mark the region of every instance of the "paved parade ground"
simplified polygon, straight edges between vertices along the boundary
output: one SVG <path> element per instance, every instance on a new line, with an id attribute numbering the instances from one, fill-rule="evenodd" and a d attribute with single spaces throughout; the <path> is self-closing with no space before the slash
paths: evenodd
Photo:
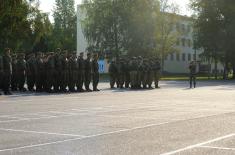
<path id="1" fill-rule="evenodd" d="M 216 155 L 235 155 L 235 83 L 229 82 L 200 82 L 198 89 L 188 89 L 188 83 L 184 82 L 169 82 L 161 82 L 161 89 L 133 91 L 121 90 L 117 89 L 113 90 L 108 89 L 109 85 L 105 83 L 100 84 L 101 92 L 87 93 L 77 93 L 61 95 L 51 94 L 16 94 L 10 97 L 0 96 L 0 155 L 109 155 Z"/>

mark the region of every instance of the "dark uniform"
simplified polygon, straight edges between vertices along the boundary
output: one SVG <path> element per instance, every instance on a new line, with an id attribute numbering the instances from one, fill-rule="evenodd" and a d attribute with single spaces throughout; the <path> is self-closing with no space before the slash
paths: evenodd
<path id="1" fill-rule="evenodd" d="M 42 53 L 38 53 L 37 55 L 36 62 L 36 73 L 35 71 L 36 75 L 36 91 L 39 92 L 43 91 L 43 79 L 45 82 L 44 76 L 43 78 L 44 70 L 44 64 L 43 60 Z"/>
<path id="2" fill-rule="evenodd" d="M 10 49 L 6 48 L 8 49 L 5 49 L 3 57 L 3 90 L 5 95 L 11 95 L 11 92 L 9 90 L 11 82 L 12 68 L 12 60 L 10 54 Z"/>
<path id="3" fill-rule="evenodd" d="M 99 81 L 99 67 L 98 60 L 98 56 L 96 53 L 93 57 L 92 64 L 92 75 L 93 87 L 93 91 L 99 91 L 99 89 L 97 88 Z"/>
<path id="4" fill-rule="evenodd" d="M 191 89 L 193 84 L 194 88 L 196 88 L 196 64 L 193 60 L 193 62 L 191 62 L 189 66 L 190 74 L 190 87 Z"/>
<path id="5" fill-rule="evenodd" d="M 16 82 L 18 82 L 17 67 L 17 56 L 18 55 L 14 54 L 12 56 L 12 70 L 11 83 L 11 87 L 12 91 L 17 91 L 18 89 L 18 83 Z"/>
<path id="6" fill-rule="evenodd" d="M 92 72 L 91 57 L 91 55 L 89 52 L 87 55 L 87 59 L 85 61 L 85 85 L 86 91 L 89 91 L 87 92 L 93 91 L 89 88 L 90 82 L 91 84 Z"/>
<path id="7" fill-rule="evenodd" d="M 117 79 L 117 87 L 119 88 L 123 88 L 123 86 L 125 82 L 125 68 L 123 59 L 120 59 L 117 64 L 117 73 L 118 71 L 117 76 L 118 74 Z"/>
<path id="8" fill-rule="evenodd" d="M 117 67 L 115 61 L 112 61 L 109 66 L 109 70 L 110 82 L 110 86 L 113 90 L 115 84 L 117 80 L 117 73 L 118 75 Z"/>
<path id="9" fill-rule="evenodd" d="M 153 67 L 154 73 L 154 78 L 155 88 L 159 88 L 159 82 L 160 78 L 161 74 L 160 76 L 161 68 L 160 60 L 155 60 Z"/>
<path id="10" fill-rule="evenodd" d="M 36 82 L 36 61 L 35 54 L 31 54 L 29 59 L 27 60 L 26 64 L 26 68 L 27 82 L 28 90 L 30 91 L 34 91 L 34 87 Z"/>
<path id="11" fill-rule="evenodd" d="M 124 77 L 125 84 L 125 88 L 129 88 L 130 82 L 130 76 L 129 65 L 128 60 L 124 60 L 124 69 L 125 79 Z"/>
<path id="12" fill-rule="evenodd" d="M 62 57 L 60 49 L 57 49 L 57 53 L 55 55 L 55 64 L 54 79 L 54 90 L 55 92 L 59 92 L 61 88 L 62 80 Z"/>
<path id="13" fill-rule="evenodd" d="M 131 61 L 130 62 L 130 66 L 129 64 L 130 68 L 130 78 L 131 80 L 130 79 L 131 83 L 131 87 L 132 89 L 136 89 L 137 87 L 138 73 L 137 75 L 138 66 L 136 58 L 135 57 L 131 59 L 133 60 Z"/>
<path id="14" fill-rule="evenodd" d="M 1 55 L 0 58 L 0 90 L 3 89 L 3 60 Z M 2 95 L 1 92 L 0 95 Z"/>
<path id="15" fill-rule="evenodd" d="M 67 51 L 63 52 L 61 61 L 62 63 L 62 78 L 61 91 L 66 92 L 67 92 L 68 82 L 69 75 L 69 71 L 68 69 L 69 69 L 67 56 L 67 52 L 65 52 Z"/>
<path id="16" fill-rule="evenodd" d="M 71 54 L 71 55 L 68 61 L 69 71 L 69 82 L 68 84 L 70 93 L 71 92 L 75 92 L 75 89 L 78 77 L 78 64 L 76 56 L 76 53 L 75 53 Z"/>
<path id="17" fill-rule="evenodd" d="M 17 79 L 18 87 L 20 91 L 26 91 L 26 89 L 24 87 L 26 79 L 26 66 L 25 55 L 23 54 L 19 54 L 18 60 L 17 63 Z"/>
<path id="18" fill-rule="evenodd" d="M 83 57 L 84 57 L 84 53 L 80 53 L 80 55 L 77 61 L 78 61 L 78 86 L 77 84 L 78 88 L 78 91 L 83 92 L 84 92 L 83 86 L 85 81 L 85 61 Z"/>
<path id="19" fill-rule="evenodd" d="M 54 79 L 55 63 L 55 59 L 54 54 L 55 53 L 51 52 L 48 57 L 47 60 L 46 67 L 45 65 L 46 69 L 45 67 L 46 71 L 46 80 L 47 78 L 46 83 L 47 81 L 46 87 L 46 91 L 50 93 L 51 91 L 52 93 L 52 88 L 54 85 Z"/>

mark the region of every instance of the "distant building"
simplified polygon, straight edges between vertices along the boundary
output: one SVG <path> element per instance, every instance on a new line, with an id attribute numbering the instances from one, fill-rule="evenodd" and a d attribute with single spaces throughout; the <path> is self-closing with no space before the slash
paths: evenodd
<path id="1" fill-rule="evenodd" d="M 189 71 L 188 67 L 190 62 L 196 59 L 199 63 L 198 68 L 199 71 L 214 73 L 214 65 L 210 63 L 206 62 L 202 62 L 200 58 L 200 54 L 204 51 L 202 50 L 196 50 L 196 52 L 193 48 L 193 34 L 192 19 L 188 17 L 179 15 L 179 22 L 175 25 L 175 29 L 176 31 L 180 31 L 182 35 L 180 36 L 179 37 L 177 41 L 176 46 L 179 50 L 179 52 L 175 52 L 169 55 L 165 58 L 164 68 L 164 72 L 168 73 L 172 73 L 183 74 L 190 72 Z M 77 8 L 77 51 L 78 53 L 83 52 L 85 52 L 88 45 L 83 33 L 81 23 L 85 16 L 85 14 L 81 9 L 80 5 L 78 5 Z M 218 66 L 218 70 L 221 74 L 223 71 L 223 67 L 220 63 Z M 108 70 L 108 66 L 105 66 L 105 71 L 101 71 L 103 72 L 107 72 Z"/>

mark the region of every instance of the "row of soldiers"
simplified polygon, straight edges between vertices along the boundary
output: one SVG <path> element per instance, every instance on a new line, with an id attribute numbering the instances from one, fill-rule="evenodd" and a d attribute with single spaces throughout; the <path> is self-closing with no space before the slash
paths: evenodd
<path id="1" fill-rule="evenodd" d="M 97 88 L 99 80 L 99 74 L 98 55 L 93 53 L 93 57 L 89 52 L 86 57 L 88 58 L 84 59 L 84 53 L 80 53 L 79 57 L 77 57 L 76 52 L 70 53 L 66 51 L 61 51 L 61 49 L 57 49 L 56 53 L 52 52 L 45 54 L 39 52 L 35 55 L 34 53 L 30 54 L 27 60 L 25 60 L 25 54 L 21 53 L 17 55 L 11 53 L 10 49 L 6 48 L 4 52 L 3 56 L 0 56 L 0 86 L 3 90 L 5 95 L 11 95 L 10 87 L 12 91 L 26 91 L 25 84 L 27 84 L 28 91 L 47 92 L 66 92 L 68 91 L 73 92 L 77 91 L 82 92 L 86 91 L 91 93 L 90 84 L 92 81 L 93 87 L 93 91 L 99 91 L 99 89 Z M 83 86 L 86 86 L 84 91 Z"/>
<path id="2" fill-rule="evenodd" d="M 142 89 L 140 88 L 147 89 L 153 89 L 152 85 L 154 82 L 155 88 L 159 88 L 159 83 L 161 68 L 160 60 L 157 58 L 143 58 L 140 56 L 138 57 L 133 57 L 130 59 L 121 58 L 117 60 L 113 60 L 110 65 L 109 69 L 110 79 L 110 87 L 113 89 L 116 83 L 117 88 L 127 88 L 131 87 L 131 89 Z"/>

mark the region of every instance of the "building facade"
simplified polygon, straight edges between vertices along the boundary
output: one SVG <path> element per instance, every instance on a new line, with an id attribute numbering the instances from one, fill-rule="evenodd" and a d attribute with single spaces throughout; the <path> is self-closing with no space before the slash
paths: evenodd
<path id="1" fill-rule="evenodd" d="M 214 65 L 210 63 L 206 62 L 202 62 L 200 58 L 200 54 L 204 51 L 202 50 L 194 50 L 193 47 L 193 25 L 192 27 L 193 22 L 191 18 L 184 16 L 178 15 L 179 19 L 178 23 L 175 26 L 174 31 L 179 31 L 180 36 L 178 37 L 177 42 L 175 46 L 178 49 L 177 52 L 174 52 L 167 56 L 166 57 L 164 63 L 164 72 L 168 73 L 179 74 L 184 74 L 189 72 L 189 68 L 188 67 L 190 62 L 194 60 L 198 61 L 198 71 L 204 66 L 209 69 L 208 72 L 213 73 L 214 71 Z M 78 4 L 77 9 L 77 51 L 78 53 L 83 52 L 85 52 L 88 45 L 88 44 L 83 34 L 81 21 L 84 19 L 85 15 L 86 14 L 82 11 L 80 6 Z M 223 71 L 223 67 L 220 63 L 218 66 L 218 71 L 221 72 Z M 105 66 L 104 72 L 108 71 L 108 66 L 107 62 Z"/>

